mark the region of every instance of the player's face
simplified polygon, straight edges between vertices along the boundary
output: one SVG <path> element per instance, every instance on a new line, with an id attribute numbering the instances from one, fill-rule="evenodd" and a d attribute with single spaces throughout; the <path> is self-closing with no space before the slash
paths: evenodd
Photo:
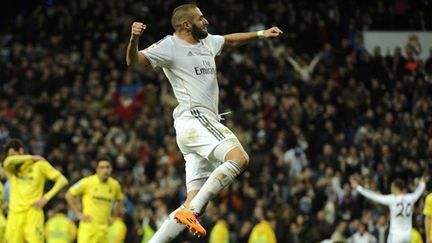
<path id="1" fill-rule="evenodd" d="M 104 161 L 100 161 L 99 160 L 98 165 L 96 169 L 96 172 L 100 179 L 103 181 L 107 180 L 110 175 L 111 175 L 112 169 L 110 162 L 106 161 L 102 160 Z"/>
<path id="2" fill-rule="evenodd" d="M 24 148 L 20 148 L 17 150 L 16 150 L 12 148 L 10 148 L 7 152 L 7 156 L 17 155 L 21 155 L 24 154 Z"/>
<path id="3" fill-rule="evenodd" d="M 193 19 L 191 23 L 192 28 L 191 31 L 192 35 L 194 38 L 194 39 L 198 40 L 206 38 L 208 34 L 207 30 L 208 22 L 204 17 L 200 10 L 197 8 L 194 12 L 192 16 L 193 16 Z"/>

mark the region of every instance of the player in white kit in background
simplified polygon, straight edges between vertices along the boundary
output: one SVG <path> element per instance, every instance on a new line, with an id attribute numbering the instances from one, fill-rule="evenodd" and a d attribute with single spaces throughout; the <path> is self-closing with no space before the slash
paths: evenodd
<path id="1" fill-rule="evenodd" d="M 379 203 L 388 206 L 390 210 L 390 226 L 389 235 L 387 239 L 387 243 L 411 243 L 412 229 L 412 217 L 415 204 L 422 194 L 425 188 L 425 182 L 423 178 L 421 179 L 417 188 L 413 193 L 405 193 L 405 189 L 404 182 L 400 179 L 394 180 L 391 185 L 391 194 L 384 195 L 368 190 L 361 186 L 354 177 L 350 177 L 351 186 L 358 192 L 365 197 L 371 200 Z"/>
<path id="2" fill-rule="evenodd" d="M 208 22 L 204 17 L 199 8 L 193 4 L 185 4 L 174 9 L 171 19 L 171 23 L 175 31 L 173 35 L 169 35 L 160 41 L 141 51 L 138 50 L 138 40 L 146 28 L 145 24 L 138 22 L 133 22 L 131 29 L 131 37 L 127 48 L 126 59 L 128 66 L 146 66 L 161 67 L 169 81 L 179 104 L 173 112 L 174 124 L 177 142 L 186 162 L 186 180 L 187 198 L 184 204 L 170 214 L 168 218 L 150 241 L 159 243 L 171 241 L 187 227 L 193 233 L 201 237 L 207 233 L 198 220 L 198 214 L 202 212 L 209 200 L 218 194 L 220 190 L 229 185 L 247 166 L 249 162 L 249 157 L 234 134 L 229 129 L 219 122 L 218 106 L 219 102 L 219 91 L 215 59 L 224 47 L 236 47 L 259 38 L 272 38 L 279 37 L 283 32 L 276 27 L 256 32 L 238 33 L 223 35 L 210 35 L 207 31 Z"/>

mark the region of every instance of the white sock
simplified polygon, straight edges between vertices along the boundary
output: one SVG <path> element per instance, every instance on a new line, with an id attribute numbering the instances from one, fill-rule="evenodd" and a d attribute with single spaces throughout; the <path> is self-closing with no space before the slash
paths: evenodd
<path id="1" fill-rule="evenodd" d="M 184 208 L 183 207 L 182 205 L 181 207 L 172 212 L 155 234 L 148 242 L 149 243 L 164 243 L 172 241 L 174 239 L 186 228 L 185 225 L 177 223 L 177 222 L 174 218 L 175 212 L 177 212 L 180 208 Z"/>
<path id="2" fill-rule="evenodd" d="M 197 212 L 201 212 L 203 208 L 207 203 L 211 199 L 215 196 L 225 187 L 231 184 L 236 177 L 244 170 L 238 163 L 232 160 L 230 160 L 225 162 L 216 168 L 211 174 L 203 186 L 198 193 L 191 202 L 190 206 L 193 210 Z"/>

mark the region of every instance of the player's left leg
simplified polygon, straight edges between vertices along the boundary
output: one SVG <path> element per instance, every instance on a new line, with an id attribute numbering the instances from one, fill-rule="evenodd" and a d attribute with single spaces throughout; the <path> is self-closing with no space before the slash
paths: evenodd
<path id="1" fill-rule="evenodd" d="M 216 147 L 212 154 L 215 158 L 220 159 L 224 162 L 214 170 L 195 198 L 191 202 L 189 206 L 198 212 L 201 212 L 202 208 L 207 204 L 209 200 L 215 196 L 225 187 L 230 185 L 235 179 L 239 175 L 247 168 L 249 161 L 249 157 L 237 139 L 231 139 L 222 143 Z"/>
<path id="2" fill-rule="evenodd" d="M 44 241 L 44 215 L 43 210 L 40 209 L 30 208 L 27 213 L 27 217 L 24 229 L 25 238 L 26 242 L 31 243 L 43 243 Z"/>
<path id="3" fill-rule="evenodd" d="M 210 199 L 216 195 L 221 189 L 231 184 L 235 177 L 241 173 L 247 165 L 249 161 L 248 155 L 244 151 L 240 143 L 234 134 L 226 127 L 208 113 L 197 110 L 192 110 L 190 116 L 186 116 L 177 122 L 176 128 L 177 136 L 177 144 L 185 157 L 186 163 L 186 180 L 188 183 L 196 179 L 208 178 L 196 196 L 190 201 L 190 205 L 179 209 L 175 214 L 174 218 L 179 222 L 185 225 L 191 232 L 200 236 L 205 236 L 206 232 L 198 220 L 198 213 L 202 213 L 203 209 Z"/>
<path id="4" fill-rule="evenodd" d="M 180 210 L 176 213 L 175 218 L 180 222 L 188 227 L 191 232 L 200 236 L 205 236 L 206 232 L 197 219 L 197 213 L 201 212 L 210 199 L 217 195 L 223 188 L 231 184 L 234 180 L 247 166 L 249 162 L 249 157 L 240 144 L 236 137 L 231 139 L 226 140 L 221 143 L 212 151 L 211 156 L 220 161 L 225 161 L 215 169 L 212 173 L 198 193 L 193 199 L 188 207 Z"/>
<path id="5" fill-rule="evenodd" d="M 180 224 L 174 219 L 174 214 L 181 208 L 178 208 L 169 215 L 162 225 L 153 236 L 149 241 L 149 243 L 162 243 L 169 242 L 176 238 L 186 227 L 184 225 Z"/>

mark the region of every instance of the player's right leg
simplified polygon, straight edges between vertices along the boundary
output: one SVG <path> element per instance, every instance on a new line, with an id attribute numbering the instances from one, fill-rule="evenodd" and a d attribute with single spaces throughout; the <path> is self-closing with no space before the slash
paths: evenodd
<path id="1" fill-rule="evenodd" d="M 198 212 L 192 211 L 189 206 L 194 197 L 198 194 L 199 190 L 195 190 L 191 192 L 190 192 L 184 205 L 183 205 L 171 214 L 170 215 L 178 224 L 182 226 L 183 229 L 188 228 L 190 232 L 191 232 L 199 237 L 204 236 L 206 235 L 206 231 L 199 221 L 198 216 Z"/>
<path id="2" fill-rule="evenodd" d="M 25 238 L 26 242 L 31 243 L 43 243 L 44 241 L 44 214 L 43 210 L 40 209 L 30 208 L 27 213 L 26 216 L 26 222 L 24 228 Z"/>
<path id="3" fill-rule="evenodd" d="M 157 231 L 154 236 L 150 239 L 149 243 L 162 243 L 169 242 L 173 240 L 182 232 L 186 229 L 185 225 L 177 222 L 177 221 L 174 217 L 177 212 L 186 206 L 188 206 L 199 190 L 205 182 L 206 178 L 202 179 L 193 180 L 187 183 L 186 182 L 187 196 L 186 200 L 184 204 L 169 214 L 168 218 L 164 222 L 160 228 Z M 195 156 L 187 156 L 185 157 L 187 160 L 192 159 L 197 157 Z M 196 168 L 189 168 L 190 169 L 198 169 Z M 195 172 L 191 174 L 196 174 Z"/>
<path id="4" fill-rule="evenodd" d="M 8 242 L 19 243 L 24 243 L 24 225 L 26 217 L 26 212 L 18 212 L 20 213 L 10 211 L 7 218 L 6 226 L 5 239 L 9 240 L 8 241 Z"/>

